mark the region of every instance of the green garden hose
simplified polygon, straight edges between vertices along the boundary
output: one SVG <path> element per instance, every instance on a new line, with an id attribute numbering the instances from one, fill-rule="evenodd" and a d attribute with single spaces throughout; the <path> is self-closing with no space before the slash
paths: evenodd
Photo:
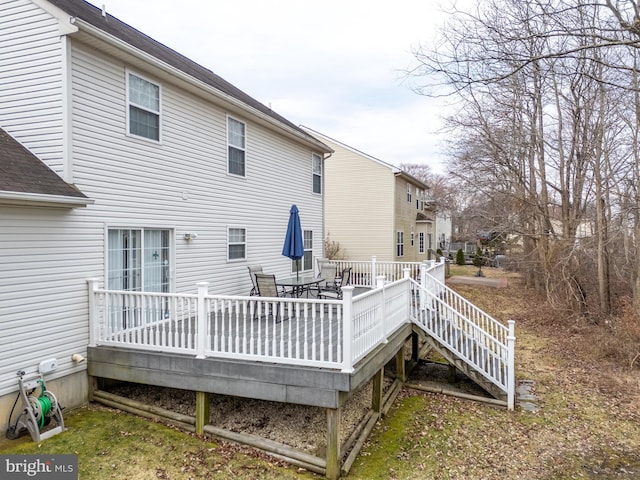
<path id="1" fill-rule="evenodd" d="M 40 396 L 36 399 L 40 408 L 40 412 L 41 414 L 39 420 L 39 426 L 41 429 L 44 425 L 45 416 L 51 412 L 52 407 L 52 403 L 50 398 L 46 394 L 46 389 L 45 385 L 44 380 L 38 380 L 38 382 L 41 386 L 41 392 Z"/>

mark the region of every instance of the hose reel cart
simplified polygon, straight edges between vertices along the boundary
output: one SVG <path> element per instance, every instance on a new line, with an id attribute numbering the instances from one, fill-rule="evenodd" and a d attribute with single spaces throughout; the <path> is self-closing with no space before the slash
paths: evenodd
<path id="1" fill-rule="evenodd" d="M 46 389 L 44 379 L 41 373 L 27 374 L 23 371 L 19 371 L 19 392 L 9 418 L 9 424 L 6 434 L 7 439 L 17 439 L 24 429 L 28 430 L 34 442 L 39 442 L 64 431 L 64 423 L 61 408 L 54 394 Z M 11 417 L 19 398 L 22 402 L 22 411 L 12 426 Z M 43 431 L 53 421 L 56 426 Z"/>

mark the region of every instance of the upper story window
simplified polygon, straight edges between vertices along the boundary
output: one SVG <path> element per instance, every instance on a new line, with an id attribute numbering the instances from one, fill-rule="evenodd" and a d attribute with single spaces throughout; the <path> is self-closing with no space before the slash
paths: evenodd
<path id="1" fill-rule="evenodd" d="M 246 142 L 246 127 L 244 123 L 229 117 L 228 116 L 227 121 L 228 160 L 228 173 L 241 176 L 246 176 L 246 152 L 245 148 Z"/>
<path id="2" fill-rule="evenodd" d="M 313 186 L 313 193 L 322 194 L 322 157 L 319 155 L 314 153 L 312 156 L 312 164 Z"/>
<path id="3" fill-rule="evenodd" d="M 404 232 L 402 231 L 397 231 L 396 241 L 396 245 L 397 249 L 396 254 L 397 257 L 403 257 L 404 255 Z"/>
<path id="4" fill-rule="evenodd" d="M 411 203 L 412 201 L 412 188 L 410 183 L 407 183 L 407 202 Z"/>
<path id="5" fill-rule="evenodd" d="M 160 100 L 161 90 L 160 86 L 137 75 L 129 73 L 127 77 L 128 129 L 129 134 L 134 135 L 156 141 L 160 141 Z"/>
<path id="6" fill-rule="evenodd" d="M 228 260 L 232 261 L 235 260 L 242 260 L 246 258 L 246 229 L 242 227 L 228 227 Z"/>

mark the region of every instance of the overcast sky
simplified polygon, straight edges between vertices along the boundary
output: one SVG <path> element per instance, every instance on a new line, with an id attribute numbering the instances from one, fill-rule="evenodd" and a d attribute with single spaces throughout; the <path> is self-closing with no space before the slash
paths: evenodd
<path id="1" fill-rule="evenodd" d="M 438 6 L 441 2 L 428 0 L 323 0 L 314 2 L 301 0 L 180 0 L 90 0 L 99 8 L 104 4 L 108 13 L 211 70 L 296 124 L 304 125 L 391 164 L 424 163 L 441 172 L 446 159 L 441 155 L 443 136 L 439 135 L 441 104 L 413 92 L 403 73 L 415 63 L 411 48 L 430 39 L 443 19 Z"/>

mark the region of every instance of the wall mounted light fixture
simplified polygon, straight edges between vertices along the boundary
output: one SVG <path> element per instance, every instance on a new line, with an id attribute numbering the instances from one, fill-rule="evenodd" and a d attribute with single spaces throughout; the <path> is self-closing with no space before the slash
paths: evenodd
<path id="1" fill-rule="evenodd" d="M 188 241 L 190 241 L 196 239 L 198 235 L 196 234 L 198 233 L 188 232 L 184 234 L 184 239 Z"/>

